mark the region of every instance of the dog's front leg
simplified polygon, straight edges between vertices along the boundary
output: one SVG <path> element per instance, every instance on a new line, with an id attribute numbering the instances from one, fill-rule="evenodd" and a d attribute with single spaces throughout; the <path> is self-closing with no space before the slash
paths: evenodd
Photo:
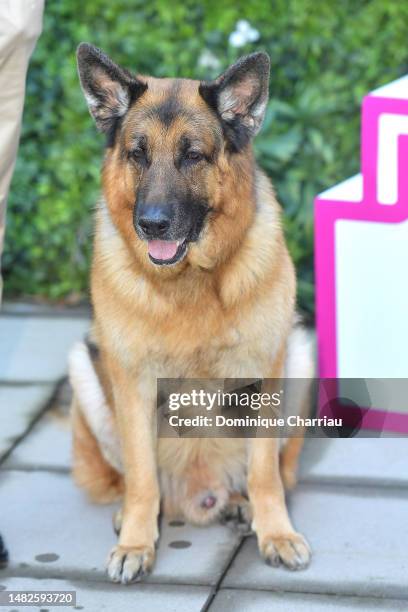
<path id="1" fill-rule="evenodd" d="M 115 407 L 121 441 L 125 481 L 125 489 L 122 524 L 118 544 L 111 552 L 107 567 L 108 575 L 114 582 L 131 583 L 139 580 L 152 569 L 155 556 L 155 543 L 158 537 L 159 491 L 156 460 L 156 441 L 154 400 L 142 397 L 135 378 L 131 376 L 120 366 L 113 364 L 110 368 L 113 382 Z"/>
<path id="2" fill-rule="evenodd" d="M 301 569 L 307 566 L 310 560 L 310 550 L 305 538 L 294 530 L 287 510 L 284 489 L 280 473 L 279 462 L 279 438 L 255 438 L 251 440 L 248 471 L 248 491 L 253 511 L 253 520 L 252 527 L 257 535 L 259 549 L 262 556 L 267 563 L 276 566 L 282 563 L 287 567 L 294 570 Z M 278 379 L 283 376 L 283 356 L 281 356 L 272 373 L 273 378 Z"/>

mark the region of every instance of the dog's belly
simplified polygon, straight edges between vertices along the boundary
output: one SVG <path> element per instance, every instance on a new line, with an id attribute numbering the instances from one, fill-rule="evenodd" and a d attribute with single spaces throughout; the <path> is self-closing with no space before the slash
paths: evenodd
<path id="1" fill-rule="evenodd" d="M 233 493 L 246 493 L 247 453 L 246 441 L 242 439 L 224 439 L 216 438 L 194 439 L 169 439 L 161 438 L 158 443 L 158 461 L 163 508 L 166 515 L 172 517 L 182 516 L 187 520 L 195 524 L 208 524 L 219 517 Z M 206 502 L 211 499 L 211 506 Z"/>

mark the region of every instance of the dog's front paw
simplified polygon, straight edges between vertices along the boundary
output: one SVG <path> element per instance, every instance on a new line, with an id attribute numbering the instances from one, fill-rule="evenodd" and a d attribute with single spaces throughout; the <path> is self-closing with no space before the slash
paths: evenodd
<path id="1" fill-rule="evenodd" d="M 154 563 L 155 555 L 154 548 L 144 547 L 127 547 L 118 545 L 113 548 L 110 554 L 107 564 L 107 572 L 109 577 L 113 582 L 127 584 L 139 581 L 145 576 L 150 573 Z"/>
<path id="2" fill-rule="evenodd" d="M 309 546 L 304 537 L 298 533 L 295 532 L 279 536 L 266 536 L 259 544 L 260 552 L 266 563 L 276 567 L 282 564 L 290 570 L 299 570 L 304 569 L 309 565 L 311 557 L 311 551 Z"/>

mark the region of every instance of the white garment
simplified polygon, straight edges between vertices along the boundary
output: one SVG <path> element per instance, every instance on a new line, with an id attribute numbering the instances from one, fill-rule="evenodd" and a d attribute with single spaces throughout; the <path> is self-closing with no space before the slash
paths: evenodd
<path id="1" fill-rule="evenodd" d="M 4 238 L 7 196 L 14 168 L 18 147 L 24 102 L 26 74 L 29 60 L 42 29 L 42 20 L 44 4 L 44 0 L 0 0 L 0 257 L 2 251 Z M 1 304 L 2 282 L 0 273 L 0 302 Z"/>

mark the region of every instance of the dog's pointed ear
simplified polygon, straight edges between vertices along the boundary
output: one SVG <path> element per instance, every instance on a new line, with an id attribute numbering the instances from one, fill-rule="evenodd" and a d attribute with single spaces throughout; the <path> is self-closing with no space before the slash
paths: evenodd
<path id="1" fill-rule="evenodd" d="M 259 130 L 262 124 L 268 99 L 269 85 L 270 61 L 268 54 L 262 52 L 258 52 L 243 57 L 230 67 L 214 81 L 202 82 L 199 87 L 200 94 L 217 113 L 221 120 L 227 137 L 234 149 L 238 149 L 245 145 Z"/>
<path id="2" fill-rule="evenodd" d="M 81 84 L 90 112 L 94 119 L 99 130 L 103 132 L 108 132 L 117 119 L 125 115 L 131 103 L 147 89 L 147 84 L 126 70 L 119 67 L 105 54 L 99 49 L 87 43 L 81 43 L 77 50 L 77 58 L 78 70 Z"/>

